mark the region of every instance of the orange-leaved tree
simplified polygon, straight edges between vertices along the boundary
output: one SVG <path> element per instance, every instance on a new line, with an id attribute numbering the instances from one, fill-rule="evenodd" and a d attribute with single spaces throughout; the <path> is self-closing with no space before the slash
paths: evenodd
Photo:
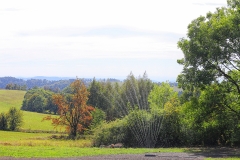
<path id="1" fill-rule="evenodd" d="M 58 112 L 59 116 L 54 118 L 50 116 L 45 117 L 44 120 L 52 120 L 52 124 L 57 127 L 58 126 L 66 126 L 67 131 L 69 132 L 69 136 L 73 138 L 77 136 L 77 133 L 82 134 L 89 126 L 92 120 L 92 116 L 90 112 L 94 110 L 94 107 L 86 105 L 88 99 L 89 93 L 87 90 L 86 86 L 84 84 L 81 80 L 77 79 L 72 83 L 70 85 L 71 91 L 72 93 L 68 95 L 58 94 L 53 95 L 53 101 L 58 107 Z"/>

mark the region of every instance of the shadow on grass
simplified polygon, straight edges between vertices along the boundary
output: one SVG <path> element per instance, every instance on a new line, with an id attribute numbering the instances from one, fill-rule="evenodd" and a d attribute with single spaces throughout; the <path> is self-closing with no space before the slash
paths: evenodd
<path id="1" fill-rule="evenodd" d="M 198 148 L 189 148 L 185 150 L 186 153 L 190 153 L 194 155 L 195 156 L 199 157 L 214 158 L 228 158 L 226 157 L 238 158 L 236 157 L 240 158 L 240 148 L 221 147 L 202 147 Z"/>

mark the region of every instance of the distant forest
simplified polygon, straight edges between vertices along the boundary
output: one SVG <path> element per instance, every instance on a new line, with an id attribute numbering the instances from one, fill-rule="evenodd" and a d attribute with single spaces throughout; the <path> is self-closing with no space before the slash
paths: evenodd
<path id="1" fill-rule="evenodd" d="M 26 80 L 13 77 L 0 77 L 0 89 L 23 90 L 28 90 L 33 88 L 36 87 L 48 89 L 54 91 L 58 91 L 62 90 L 71 84 L 75 79 L 61 80 L 55 80 L 37 79 L 30 79 Z M 99 81 L 121 82 L 119 80 L 111 78 L 109 79 L 102 79 Z M 92 79 L 82 79 L 86 86 L 88 86 L 92 81 Z"/>
<path id="2" fill-rule="evenodd" d="M 55 80 L 39 79 L 35 78 L 29 79 L 27 80 L 19 78 L 11 77 L 0 77 L 0 89 L 19 90 L 27 90 L 38 87 L 38 88 L 42 88 L 54 91 L 55 92 L 57 92 L 61 91 L 72 83 L 72 82 L 76 80 L 77 79 L 73 79 Z M 112 82 L 120 82 L 122 81 L 117 79 L 111 78 L 107 78 L 109 79 L 100 79 L 97 81 L 107 82 L 105 81 Z M 82 80 L 86 86 L 89 86 L 93 79 L 89 78 L 83 78 Z M 176 89 L 177 92 L 177 83 L 175 82 L 169 82 L 170 85 Z M 161 83 L 159 82 L 158 82 L 159 84 Z"/>

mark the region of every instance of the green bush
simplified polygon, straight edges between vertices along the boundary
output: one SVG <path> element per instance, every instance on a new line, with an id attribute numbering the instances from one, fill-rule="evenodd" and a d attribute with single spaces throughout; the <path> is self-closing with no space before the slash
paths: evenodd
<path id="1" fill-rule="evenodd" d="M 117 120 L 107 123 L 108 122 L 101 123 L 103 124 L 94 129 L 94 146 L 106 145 L 118 143 L 124 143 L 124 140 L 126 136 L 127 127 L 127 123 L 126 119 L 117 119 Z"/>
<path id="2" fill-rule="evenodd" d="M 166 115 L 149 112 L 145 110 L 139 110 L 135 109 L 122 119 L 118 119 L 109 123 L 105 122 L 94 130 L 94 146 L 106 145 L 118 143 L 123 143 L 125 147 L 154 147 L 158 146 L 165 147 L 176 146 L 180 144 L 180 126 L 178 117 L 176 112 L 171 113 Z"/>
<path id="3" fill-rule="evenodd" d="M 127 143 L 127 146 L 134 147 L 154 147 L 155 143 L 154 140 L 154 136 L 157 137 L 153 132 L 157 131 L 153 128 L 155 121 L 154 119 L 157 117 L 155 117 L 150 113 L 145 110 L 139 110 L 135 109 L 126 117 L 128 126 L 128 132 L 125 138 L 125 143 Z"/>
<path id="4" fill-rule="evenodd" d="M 156 124 L 154 123 L 158 123 L 160 119 L 161 120 L 162 120 L 161 115 L 154 115 L 149 112 L 145 110 L 134 110 L 127 116 L 126 116 L 122 119 L 118 119 L 114 121 L 108 123 L 106 122 L 102 123 L 101 125 L 94 129 L 94 146 L 106 145 L 118 143 L 123 143 L 125 147 L 154 147 L 158 136 L 157 131 Z"/>

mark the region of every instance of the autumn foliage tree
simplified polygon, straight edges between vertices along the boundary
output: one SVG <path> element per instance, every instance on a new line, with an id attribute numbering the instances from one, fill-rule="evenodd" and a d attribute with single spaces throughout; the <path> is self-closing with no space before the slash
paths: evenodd
<path id="1" fill-rule="evenodd" d="M 86 86 L 84 84 L 81 80 L 77 79 L 72 83 L 70 85 L 71 91 L 72 93 L 67 95 L 61 94 L 54 94 L 53 97 L 53 101 L 58 107 L 58 111 L 59 117 L 54 118 L 50 116 L 43 118 L 46 120 L 52 120 L 52 124 L 55 126 L 66 126 L 67 131 L 69 132 L 69 136 L 73 138 L 77 136 L 78 133 L 81 134 L 88 128 L 91 123 L 92 119 L 91 111 L 95 110 L 94 109 L 93 107 L 89 106 L 86 104 L 88 99 L 89 93 L 87 90 Z"/>

